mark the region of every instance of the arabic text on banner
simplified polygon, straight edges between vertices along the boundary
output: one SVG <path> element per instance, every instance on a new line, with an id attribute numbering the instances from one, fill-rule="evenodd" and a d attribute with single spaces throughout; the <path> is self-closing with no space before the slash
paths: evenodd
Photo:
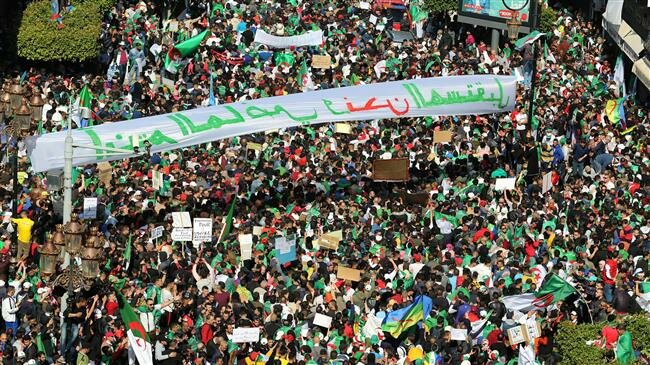
<path id="1" fill-rule="evenodd" d="M 515 103 L 516 82 L 514 76 L 471 75 L 417 79 L 329 89 L 253 100 L 148 117 L 78 129 L 72 132 L 75 145 L 94 146 L 95 155 L 89 155 L 87 148 L 74 150 L 73 166 L 136 157 L 133 153 L 118 154 L 101 149 L 106 147 L 132 150 L 135 140 L 142 152 L 145 140 L 152 144 L 151 151 L 158 152 L 176 149 L 227 138 L 275 129 L 326 123 L 407 117 L 446 115 L 470 115 L 487 114 L 513 110 Z M 67 131 L 40 135 L 31 156 L 34 172 L 64 168 L 63 146 Z"/>

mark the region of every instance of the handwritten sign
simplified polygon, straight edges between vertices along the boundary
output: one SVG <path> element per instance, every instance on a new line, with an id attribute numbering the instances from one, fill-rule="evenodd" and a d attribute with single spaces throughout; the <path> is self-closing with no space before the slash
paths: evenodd
<path id="1" fill-rule="evenodd" d="M 541 328 L 539 324 L 535 319 L 536 318 L 528 318 L 525 324 L 527 332 L 526 333 L 528 340 L 531 340 L 537 338 L 541 336 Z"/>
<path id="2" fill-rule="evenodd" d="M 351 126 L 347 123 L 336 123 L 335 128 L 335 133 L 348 134 L 353 134 Z"/>
<path id="3" fill-rule="evenodd" d="M 239 327 L 233 329 L 233 333 L 231 339 L 233 343 L 243 343 L 250 342 L 254 343 L 259 342 L 260 330 L 258 327 Z"/>
<path id="4" fill-rule="evenodd" d="M 332 319 L 332 317 L 320 313 L 316 313 L 313 322 L 313 324 L 324 328 L 329 329 L 331 325 Z"/>
<path id="5" fill-rule="evenodd" d="M 73 164 L 77 166 L 131 157 L 132 153 L 118 153 L 106 151 L 106 146 L 132 151 L 134 139 L 124 137 L 124 131 L 138 131 L 138 146 L 144 151 L 144 140 L 151 142 L 151 152 L 168 151 L 227 138 L 276 129 L 308 125 L 381 119 L 449 115 L 474 115 L 506 112 L 514 108 L 516 82 L 514 76 L 480 75 L 437 77 L 376 83 L 346 88 L 334 88 L 213 106 L 113 123 L 72 130 L 72 136 L 77 144 L 93 146 L 92 152 L 75 157 Z M 67 132 L 63 131 L 48 134 L 37 139 L 35 147 L 30 155 L 34 172 L 39 172 L 63 168 L 65 158 L 62 149 Z"/>
<path id="6" fill-rule="evenodd" d="M 164 231 L 164 227 L 162 226 L 156 226 L 151 232 L 151 239 L 155 239 L 154 240 L 159 238 L 162 237 Z"/>
<path id="7" fill-rule="evenodd" d="M 280 236 L 275 238 L 274 242 L 276 257 L 281 265 L 282 264 L 296 260 L 297 255 L 296 250 L 296 239 L 292 237 L 293 238 L 288 238 Z"/>
<path id="8" fill-rule="evenodd" d="M 244 260 L 249 260 L 253 257 L 252 256 L 253 234 L 241 234 L 239 235 L 238 236 L 238 240 L 240 244 L 240 249 L 241 259 Z"/>
<path id="9" fill-rule="evenodd" d="M 252 234 L 256 236 L 260 236 L 262 233 L 262 229 L 265 227 L 259 226 L 254 226 L 253 229 Z"/>
<path id="10" fill-rule="evenodd" d="M 261 151 L 263 148 L 262 144 L 259 143 L 249 142 L 246 144 L 246 148 L 250 150 L 259 151 Z"/>
<path id="11" fill-rule="evenodd" d="M 466 341 L 467 339 L 467 329 L 460 329 L 452 328 L 450 331 L 450 339 L 454 341 Z"/>
<path id="12" fill-rule="evenodd" d="M 448 143 L 452 141 L 452 139 L 453 135 L 451 130 L 444 130 L 440 131 L 434 131 L 434 135 L 433 142 L 436 143 Z"/>
<path id="13" fill-rule="evenodd" d="M 104 185 L 105 186 L 109 187 L 111 186 L 112 174 L 112 167 L 110 163 L 106 162 L 102 162 L 97 165 L 98 171 L 98 178 Z"/>
<path id="14" fill-rule="evenodd" d="M 374 181 L 384 181 L 388 182 L 405 181 L 409 180 L 409 158 L 398 158 L 396 159 L 378 159 L 373 161 L 372 170 L 372 177 Z"/>
<path id="15" fill-rule="evenodd" d="M 171 238 L 173 241 L 182 242 L 187 242 L 192 241 L 192 235 L 193 231 L 192 228 L 188 228 L 174 227 L 171 233 Z"/>
<path id="16" fill-rule="evenodd" d="M 193 242 L 211 242 L 212 238 L 213 220 L 210 218 L 194 218 L 193 223 Z"/>
<path id="17" fill-rule="evenodd" d="M 321 249 L 337 250 L 340 242 L 342 239 L 342 231 L 338 230 L 324 234 L 319 238 L 318 243 Z"/>
<path id="18" fill-rule="evenodd" d="M 337 274 L 337 278 L 347 280 L 355 281 L 360 281 L 361 277 L 361 271 L 359 270 L 339 265 L 338 268 Z"/>
<path id="19" fill-rule="evenodd" d="M 528 340 L 527 337 L 527 331 L 528 333 L 526 326 L 522 325 L 518 325 L 520 326 L 513 327 L 508 329 L 507 332 L 508 338 L 510 345 L 513 345 L 525 342 Z"/>
<path id="20" fill-rule="evenodd" d="M 495 182 L 495 185 L 494 190 L 500 191 L 505 190 L 511 190 L 515 189 L 516 178 L 497 178 Z"/>
<path id="21" fill-rule="evenodd" d="M 185 228 L 186 227 L 192 227 L 192 223 L 191 218 L 189 212 L 172 212 L 172 214 L 173 224 L 172 222 L 173 227 Z"/>
<path id="22" fill-rule="evenodd" d="M 332 63 L 331 61 L 331 57 L 328 55 L 316 55 L 312 56 L 312 67 L 318 69 L 328 69 L 330 68 Z"/>
<path id="23" fill-rule="evenodd" d="M 96 219 L 97 215 L 98 198 L 84 198 L 83 207 L 83 211 L 84 219 Z"/>

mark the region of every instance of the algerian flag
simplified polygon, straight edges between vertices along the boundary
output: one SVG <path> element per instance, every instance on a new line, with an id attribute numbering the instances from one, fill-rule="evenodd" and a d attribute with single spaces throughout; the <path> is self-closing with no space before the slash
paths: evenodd
<path id="1" fill-rule="evenodd" d="M 548 306 L 564 299 L 577 291 L 570 284 L 555 274 L 549 274 L 546 278 L 537 292 L 533 294 L 526 294 L 507 296 L 502 299 L 502 301 L 506 307 L 512 310 L 517 310 L 523 312 L 542 309 Z"/>
<path id="2" fill-rule="evenodd" d="M 518 51 L 519 50 L 525 46 L 523 45 L 534 43 L 536 40 L 545 35 L 545 33 L 542 33 L 538 31 L 534 31 L 529 34 L 519 39 L 515 42 L 515 47 Z"/>
<path id="3" fill-rule="evenodd" d="M 120 292 L 116 292 L 120 310 L 120 314 L 127 330 L 127 333 L 130 349 L 134 354 L 140 365 L 153 365 L 152 352 L 152 346 L 147 334 L 138 317 L 135 313 L 133 309 Z"/>
<path id="4" fill-rule="evenodd" d="M 385 71 L 386 67 L 386 60 L 382 60 L 378 62 L 377 62 L 375 66 L 373 68 L 377 77 L 377 78 L 381 78 L 381 74 Z"/>
<path id="5" fill-rule="evenodd" d="M 93 96 L 85 84 L 71 108 L 70 115 L 71 119 L 77 124 L 77 126 L 81 127 L 80 123 L 81 119 L 86 119 L 90 118 L 91 104 Z"/>
<path id="6" fill-rule="evenodd" d="M 305 91 L 309 91 L 314 89 L 314 86 L 313 81 L 311 76 L 311 72 L 308 67 L 305 60 L 303 60 L 297 74 L 297 78 L 303 88 L 303 92 Z"/>
<path id="7" fill-rule="evenodd" d="M 173 46 L 169 51 L 165 59 L 165 63 L 164 65 L 166 70 L 171 73 L 177 73 L 185 61 L 182 59 L 193 54 L 197 50 L 209 31 L 207 28 L 206 30 L 195 36 Z"/>
<path id="8" fill-rule="evenodd" d="M 548 46 L 546 42 L 544 44 L 544 58 L 550 62 L 557 63 L 557 62 L 554 56 L 550 51 Z"/>
<path id="9" fill-rule="evenodd" d="M 614 73 L 613 80 L 616 81 L 616 82 L 619 87 L 621 94 L 620 96 L 626 96 L 626 89 L 624 77 L 624 66 L 622 57 L 619 53 L 614 69 Z"/>

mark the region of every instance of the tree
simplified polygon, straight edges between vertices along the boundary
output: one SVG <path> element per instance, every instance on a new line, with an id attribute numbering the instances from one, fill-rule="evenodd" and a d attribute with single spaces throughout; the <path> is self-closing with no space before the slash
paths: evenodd
<path id="1" fill-rule="evenodd" d="M 442 12 L 458 10 L 459 2 L 456 0 L 424 0 L 425 5 L 427 10 L 434 12 Z"/>
<path id="2" fill-rule="evenodd" d="M 541 31 L 546 33 L 554 30 L 555 28 L 558 17 L 557 13 L 553 9 L 549 7 L 544 7 L 541 12 L 540 20 L 540 24 L 539 24 Z"/>
<path id="3" fill-rule="evenodd" d="M 64 61 L 81 62 L 91 60 L 97 57 L 99 49 L 98 39 L 101 32 L 101 23 L 104 12 L 113 4 L 115 0 L 80 0 L 73 2 L 74 8 L 71 12 L 64 12 L 61 25 L 56 21 L 50 19 L 51 13 L 49 0 L 41 0 L 30 3 L 24 12 L 17 39 L 19 56 L 29 60 L 40 61 Z"/>

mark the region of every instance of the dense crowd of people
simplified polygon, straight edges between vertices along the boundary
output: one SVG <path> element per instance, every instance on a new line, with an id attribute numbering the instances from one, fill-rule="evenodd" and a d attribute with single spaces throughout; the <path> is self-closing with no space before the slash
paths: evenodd
<path id="1" fill-rule="evenodd" d="M 625 96 L 614 76 L 617 52 L 580 10 L 560 8 L 558 23 L 536 46 L 547 45 L 553 57 L 540 53 L 535 80 L 532 44 L 519 49 L 508 43 L 496 50 L 486 45 L 480 29 L 452 21 L 455 14 L 431 14 L 418 26 L 389 8 L 363 8 L 341 0 L 326 2 L 189 1 L 178 20 L 167 20 L 174 9 L 156 7 L 153 2 L 119 0 L 104 20 L 99 60 L 106 74 L 81 73 L 71 64 L 55 72 L 37 68 L 11 70 L 4 76 L 11 82 L 22 75 L 23 86 L 46 99 L 41 122 L 18 138 L 3 137 L 4 169 L 9 172 L 10 154 L 18 150 L 18 195 L 9 179 L 2 180 L 3 211 L 11 212 L 12 197 L 19 195 L 16 218 L 6 214 L 1 227 L 0 288 L 3 330 L 0 341 L 3 364 L 134 364 L 120 309 L 127 301 L 135 310 L 151 342 L 154 364 L 506 364 L 528 352 L 542 364 L 559 362 L 555 339 L 560 322 L 608 322 L 593 343 L 603 349 L 603 357 L 630 364 L 649 344 L 637 343 L 621 321 L 624 315 L 650 312 L 649 264 L 648 109 L 632 95 L 625 100 L 623 119 L 612 122 L 604 111 L 607 101 Z M 39 248 L 64 229 L 45 175 L 30 172 L 29 149 L 36 135 L 65 129 L 76 96 L 86 84 L 94 96 L 90 113 L 74 123 L 76 128 L 208 106 L 211 83 L 218 104 L 303 92 L 298 65 L 316 55 L 331 55 L 332 68 L 311 70 L 315 90 L 404 79 L 488 73 L 521 75 L 515 110 L 502 114 L 378 120 L 352 123 L 352 134 L 337 133 L 333 125 L 316 125 L 243 136 L 111 164 L 110 179 L 103 179 L 96 164 L 74 170 L 75 214 L 83 213 L 83 197 L 99 198 L 98 218 L 83 220 L 88 234 L 104 241 L 99 278 L 69 295 L 39 270 Z M 517 311 L 504 305 L 502 298 L 536 292 L 548 276 L 560 277 L 577 291 L 538 310 Z M 172 212 L 214 219 L 213 242 L 198 246 L 171 241 Z M 252 42 L 257 28 L 282 37 L 321 28 L 328 40 L 319 46 L 276 51 Z M 410 181 L 403 183 L 375 183 L 370 172 L 373 159 L 409 157 Z M 382 321 L 400 308 L 408 308 L 424 296 L 432 300 L 419 324 L 395 333 L 382 330 Z M 169 47 L 207 30 L 209 35 L 175 74 L 164 66 Z M 540 323 L 540 333 L 525 346 L 514 345 L 507 330 L 531 319 Z M 274 243 L 280 238 L 296 238 L 296 260 L 281 263 Z M 234 328 L 259 327 L 259 342 L 232 342 Z M 320 248 L 321 236 L 340 229 L 342 236 L 337 249 Z M 393 43 L 386 29 L 414 29 L 415 39 Z M 243 259 L 238 235 L 254 233 L 250 259 Z M 496 177 L 516 177 L 514 190 L 494 190 Z M 533 120 L 527 121 L 529 83 L 537 84 Z M 359 281 L 337 278 L 339 267 L 361 270 Z M 435 130 L 453 130 L 451 143 L 432 143 Z M 153 190 L 153 171 L 163 171 L 163 188 Z M 154 227 L 164 226 L 162 238 L 151 239 Z M 544 193 L 544 176 L 550 172 L 552 188 Z M 246 149 L 248 141 L 264 146 L 258 152 Z M 331 316 L 329 328 L 314 318 Z M 454 336 L 458 329 L 468 330 L 463 340 Z M 12 248 L 12 231 L 17 232 L 18 246 Z M 232 206 L 232 227 L 226 218 Z"/>

